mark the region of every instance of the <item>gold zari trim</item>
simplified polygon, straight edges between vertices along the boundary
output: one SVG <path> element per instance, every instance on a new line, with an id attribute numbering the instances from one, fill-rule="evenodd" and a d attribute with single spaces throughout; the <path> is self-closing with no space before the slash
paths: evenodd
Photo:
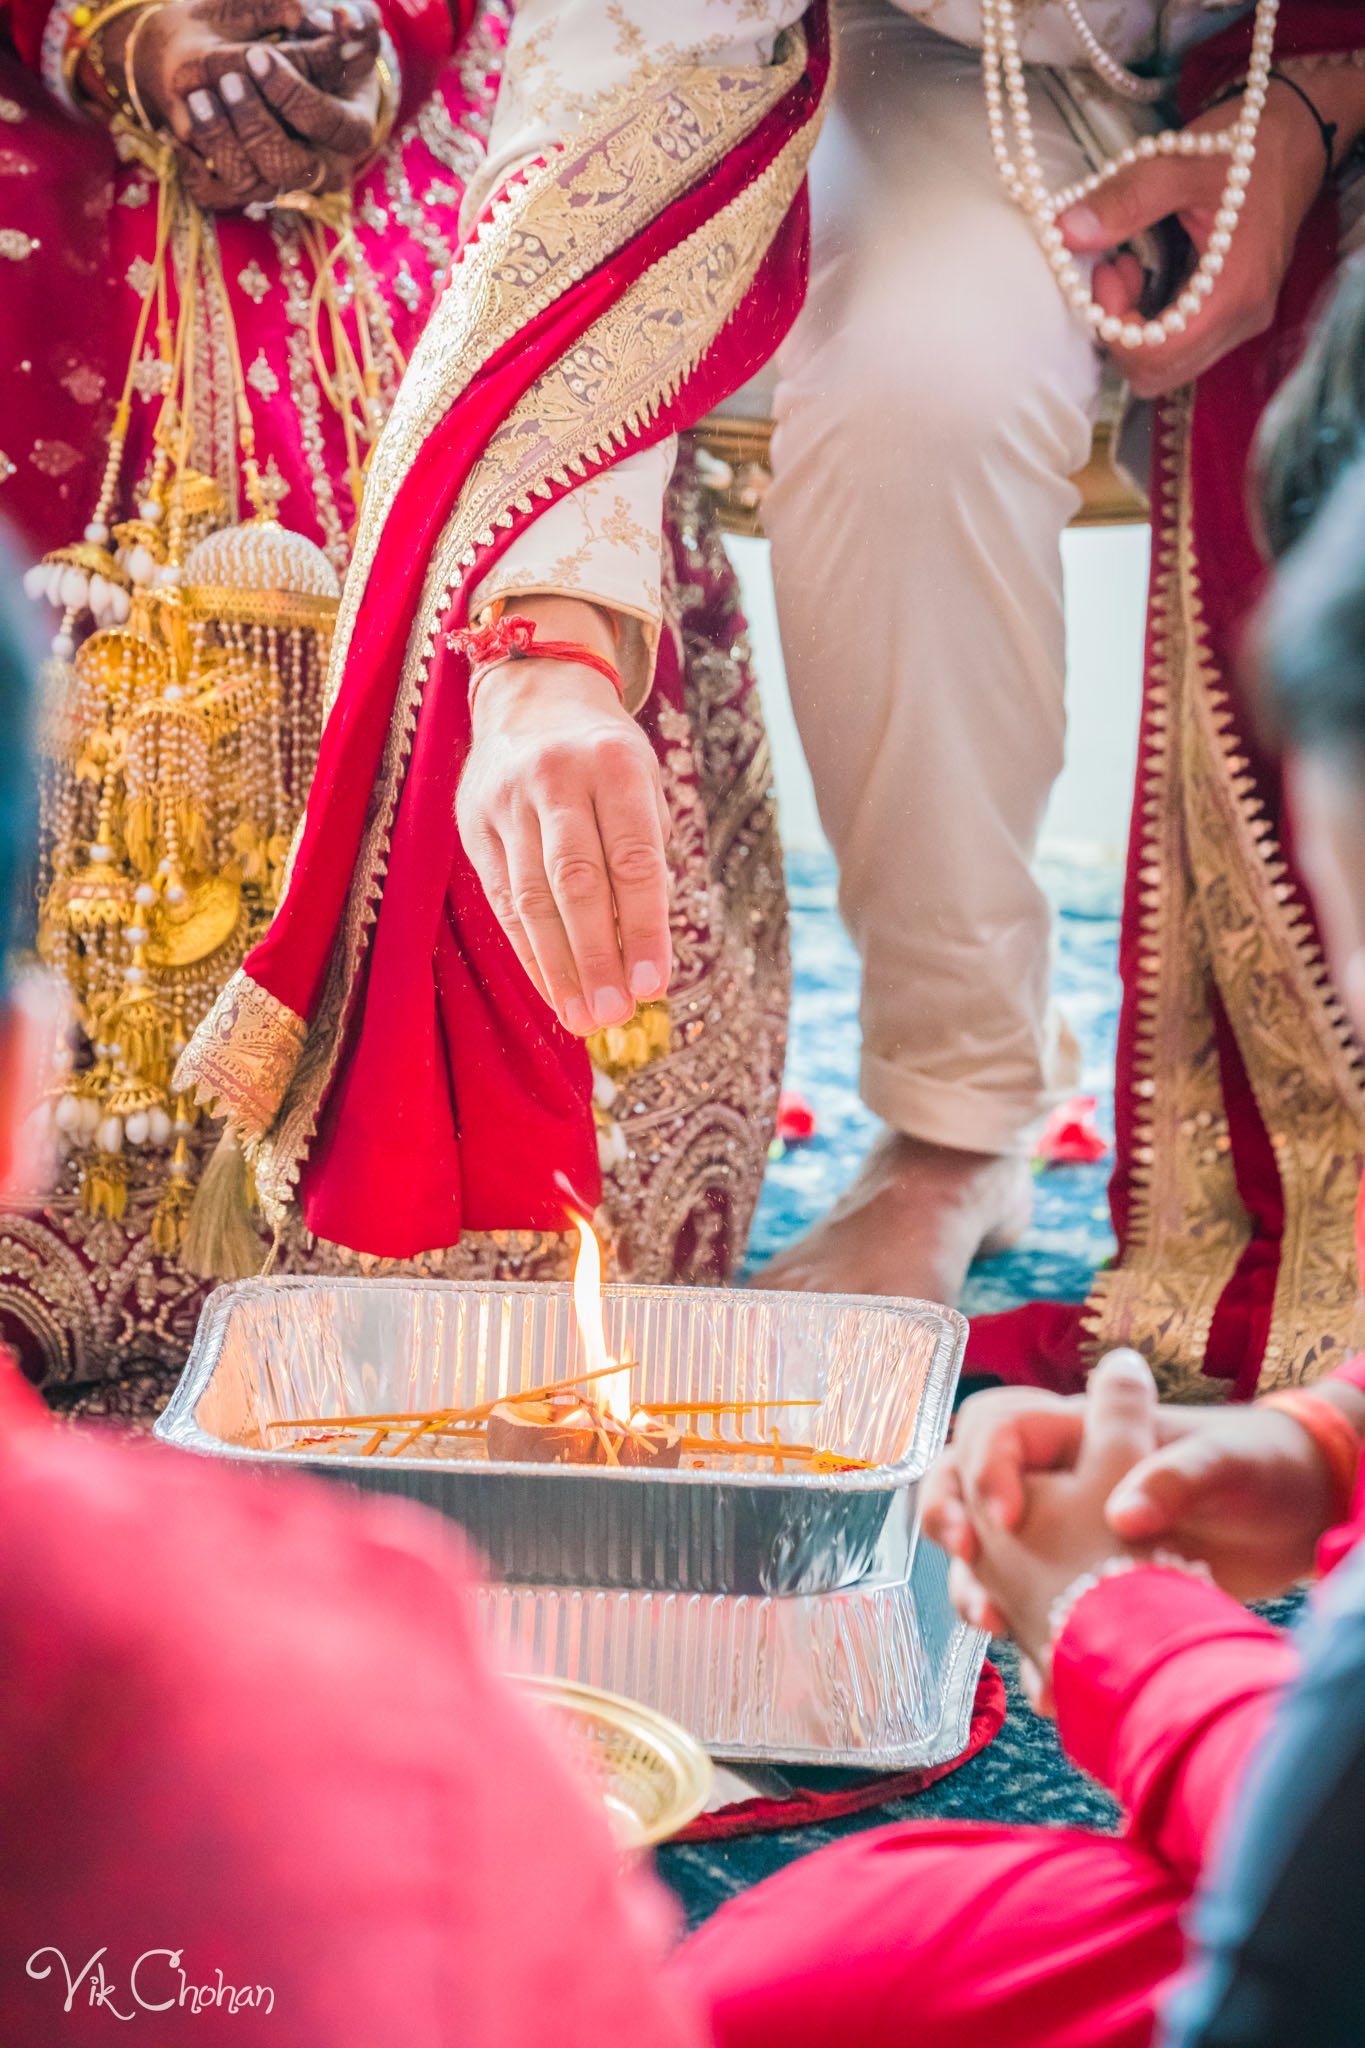
<path id="1" fill-rule="evenodd" d="M 192 1094 L 199 1104 L 225 1120 L 237 1140 L 253 1150 L 272 1122 L 293 1075 L 305 1041 L 305 1021 L 256 982 L 241 968 L 226 983 L 176 1066 L 173 1086 L 179 1093 Z"/>
<path id="2" fill-rule="evenodd" d="M 1210 657 L 1201 618 L 1200 573 L 1192 536 L 1189 473 L 1189 402 L 1169 409 L 1162 443 L 1163 499 L 1154 538 L 1159 568 L 1154 599 L 1155 669 L 1144 710 L 1139 872 L 1140 928 L 1132 1083 L 1134 1124 L 1130 1227 L 1123 1261 L 1099 1276 L 1086 1313 L 1091 1355 L 1123 1343 L 1145 1353 L 1167 1398 L 1206 1401 L 1227 1387 L 1202 1371 L 1213 1316 L 1253 1233 L 1237 1188 L 1213 1018 L 1216 997 L 1228 1019 L 1277 1159 L 1284 1219 L 1272 1320 L 1261 1369 L 1260 1390 L 1313 1380 L 1341 1361 L 1365 1336 L 1357 1296 L 1354 1210 L 1365 1154 L 1365 1095 L 1358 1055 L 1249 769 L 1237 748 L 1229 696 Z"/>

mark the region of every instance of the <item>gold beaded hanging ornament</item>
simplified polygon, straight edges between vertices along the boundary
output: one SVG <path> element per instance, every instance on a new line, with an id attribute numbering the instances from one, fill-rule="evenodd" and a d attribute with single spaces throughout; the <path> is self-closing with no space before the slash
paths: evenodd
<path id="1" fill-rule="evenodd" d="M 162 1253 L 181 1248 L 195 1193 L 194 1109 L 169 1088 L 177 1053 L 270 917 L 317 756 L 325 668 L 340 594 L 336 571 L 318 546 L 280 524 L 273 482 L 261 474 L 231 311 L 212 227 L 179 189 L 172 156 L 141 139 L 138 145 L 160 183 L 155 251 L 95 512 L 80 544 L 53 552 L 30 574 L 29 592 L 61 609 L 46 692 L 41 951 L 70 987 L 81 1037 L 75 1060 L 52 1090 L 56 1128 L 79 1158 L 82 1195 L 91 1214 L 120 1217 L 139 1152 L 169 1153 L 150 1235 Z M 300 224 L 319 276 L 314 305 L 332 321 L 333 362 L 325 389 L 342 412 L 354 489 L 362 483 L 361 445 L 377 431 L 379 375 L 371 343 L 388 328 L 367 287 L 344 212 L 329 250 L 317 220 Z M 214 292 L 228 343 L 249 518 L 230 525 L 221 489 L 191 463 L 196 294 Z M 134 517 L 112 524 L 130 417 L 133 377 L 154 315 L 161 391 L 153 465 Z M 241 1215 L 233 1228 L 205 1228 L 195 1271 L 237 1271 L 260 1244 Z M 174 318 L 168 300 L 168 253 L 178 227 L 185 251 Z M 356 306 L 364 362 L 357 361 L 340 320 L 339 298 Z M 349 261 L 356 272 L 339 291 L 332 265 Z"/>

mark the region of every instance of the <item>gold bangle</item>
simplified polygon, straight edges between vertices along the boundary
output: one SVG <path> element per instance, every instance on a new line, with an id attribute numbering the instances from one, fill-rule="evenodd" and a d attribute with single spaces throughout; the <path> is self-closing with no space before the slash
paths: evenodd
<path id="1" fill-rule="evenodd" d="M 116 113 L 127 111 L 120 97 L 112 88 L 103 60 L 99 39 L 113 21 L 127 13 L 147 7 L 150 0 L 108 0 L 108 4 L 98 9 L 82 5 L 74 10 L 62 60 L 64 79 L 74 101 L 82 97 L 77 90 L 76 77 L 82 58 L 88 56 L 107 94 L 106 111 Z"/>
<path id="2" fill-rule="evenodd" d="M 374 60 L 374 68 L 380 88 L 380 104 L 371 156 L 377 155 L 386 145 L 393 131 L 399 104 L 397 85 L 387 60 L 382 53 L 377 53 Z"/>
<path id="3" fill-rule="evenodd" d="M 137 84 L 135 69 L 135 55 L 137 42 L 146 21 L 161 8 L 165 0 L 150 0 L 137 17 L 129 33 L 122 52 L 122 63 L 125 91 L 137 123 L 150 135 L 159 131 L 148 115 Z"/>

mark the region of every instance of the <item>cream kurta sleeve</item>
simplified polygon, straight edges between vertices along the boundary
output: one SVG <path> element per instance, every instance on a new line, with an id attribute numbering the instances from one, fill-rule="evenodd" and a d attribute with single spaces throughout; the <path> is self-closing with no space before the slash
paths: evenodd
<path id="1" fill-rule="evenodd" d="M 465 194 L 466 226 L 515 167 L 551 147 L 589 113 L 604 93 L 644 80 L 657 67 L 694 63 L 749 65 L 771 61 L 777 34 L 802 16 L 804 0 L 518 0 L 505 58 L 487 159 Z M 515 541 L 471 596 L 471 617 L 497 597 L 555 594 L 590 599 L 611 609 L 621 622 L 620 661 L 628 708 L 637 709 L 649 692 L 661 623 L 661 557 L 664 492 L 675 460 L 676 440 L 624 458 L 547 509 Z"/>

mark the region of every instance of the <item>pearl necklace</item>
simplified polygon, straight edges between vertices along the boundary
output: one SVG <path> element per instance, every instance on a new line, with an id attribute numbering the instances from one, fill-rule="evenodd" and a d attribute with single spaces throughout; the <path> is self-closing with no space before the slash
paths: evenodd
<path id="1" fill-rule="evenodd" d="M 1196 133 L 1175 129 L 1141 137 L 1081 182 L 1050 194 L 1034 142 L 1014 0 L 982 0 L 982 63 L 991 147 L 1004 185 L 1030 221 L 1059 286 L 1072 308 L 1103 342 L 1126 347 L 1161 346 L 1199 313 L 1224 266 L 1251 177 L 1257 133 L 1267 94 L 1279 0 L 1257 0 L 1251 55 L 1238 118 L 1227 130 Z M 1100 309 L 1056 219 L 1133 164 L 1160 156 L 1212 156 L 1221 154 L 1232 159 L 1208 246 L 1174 304 L 1150 321 L 1123 320 Z M 1154 99 L 1165 87 L 1136 77 L 1107 52 L 1084 21 L 1079 0 L 1061 1 L 1095 71 L 1127 98 Z M 1012 125 L 1017 156 L 1011 152 L 1009 129 Z"/>

